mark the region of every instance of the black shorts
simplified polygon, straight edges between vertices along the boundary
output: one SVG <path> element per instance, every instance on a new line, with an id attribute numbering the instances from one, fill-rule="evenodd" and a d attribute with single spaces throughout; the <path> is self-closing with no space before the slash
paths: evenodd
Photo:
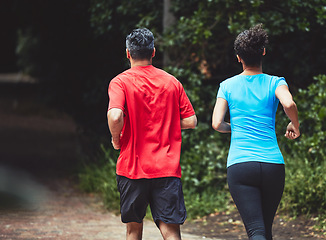
<path id="1" fill-rule="evenodd" d="M 123 223 L 134 222 L 141 223 L 146 214 L 146 210 L 149 203 L 154 222 L 158 224 L 159 219 L 165 223 L 176 224 L 183 224 L 186 218 L 186 212 L 181 182 L 180 178 L 171 177 L 148 179 L 131 179 L 117 175 L 117 184 L 120 195 L 120 203 L 121 219 Z"/>

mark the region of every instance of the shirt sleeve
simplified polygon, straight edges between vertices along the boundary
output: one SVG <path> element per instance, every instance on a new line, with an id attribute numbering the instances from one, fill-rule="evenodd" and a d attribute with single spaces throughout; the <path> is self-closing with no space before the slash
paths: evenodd
<path id="1" fill-rule="evenodd" d="M 284 85 L 288 86 L 288 84 L 286 82 L 284 77 L 282 77 L 278 78 L 278 80 L 276 82 L 276 88 L 282 85 Z"/>
<path id="2" fill-rule="evenodd" d="M 110 82 L 108 91 L 109 99 L 109 105 L 108 110 L 109 110 L 113 108 L 118 108 L 122 110 L 123 112 L 125 109 L 125 92 L 121 80 L 117 78 L 115 78 Z"/>
<path id="3" fill-rule="evenodd" d="M 195 115 L 195 112 L 191 103 L 183 87 L 180 82 L 180 115 L 181 119 L 187 118 L 192 116 Z"/>
<path id="4" fill-rule="evenodd" d="M 221 83 L 219 89 L 218 88 L 217 98 L 222 98 L 226 100 L 228 100 L 226 97 L 225 91 L 225 87 L 223 83 Z"/>

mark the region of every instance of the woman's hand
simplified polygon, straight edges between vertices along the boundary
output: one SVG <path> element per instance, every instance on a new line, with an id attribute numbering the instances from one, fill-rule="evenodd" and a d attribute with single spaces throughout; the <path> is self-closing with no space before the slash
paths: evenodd
<path id="1" fill-rule="evenodd" d="M 287 127 L 285 135 L 285 137 L 292 140 L 298 138 L 300 136 L 300 132 L 299 127 L 295 127 L 292 122 L 290 122 Z"/>

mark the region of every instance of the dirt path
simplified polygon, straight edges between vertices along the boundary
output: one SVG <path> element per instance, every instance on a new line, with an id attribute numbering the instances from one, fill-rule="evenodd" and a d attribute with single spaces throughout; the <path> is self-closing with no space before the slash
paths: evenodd
<path id="1" fill-rule="evenodd" d="M 100 200 L 93 196 L 81 193 L 72 186 L 70 181 L 66 180 L 57 180 L 53 182 L 45 184 L 47 195 L 43 203 L 38 205 L 37 209 L 26 210 L 6 211 L 1 212 L 0 223 L 0 239 L 25 239 L 32 240 L 36 239 L 75 240 L 83 239 L 88 240 L 102 240 L 106 239 L 111 240 L 125 239 L 125 226 L 120 222 L 120 217 L 104 210 Z M 157 240 L 162 239 L 158 230 L 151 221 L 145 221 L 144 234 L 144 240 Z M 202 237 L 188 234 L 183 234 L 183 239 L 188 240 L 202 239 Z"/>

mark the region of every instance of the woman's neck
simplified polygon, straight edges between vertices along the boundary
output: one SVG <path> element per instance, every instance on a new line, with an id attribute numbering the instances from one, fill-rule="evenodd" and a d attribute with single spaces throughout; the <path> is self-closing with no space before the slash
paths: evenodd
<path id="1" fill-rule="evenodd" d="M 243 73 L 242 71 L 241 75 L 255 75 L 264 73 L 262 71 L 262 66 L 256 67 L 251 67 L 243 65 Z"/>

